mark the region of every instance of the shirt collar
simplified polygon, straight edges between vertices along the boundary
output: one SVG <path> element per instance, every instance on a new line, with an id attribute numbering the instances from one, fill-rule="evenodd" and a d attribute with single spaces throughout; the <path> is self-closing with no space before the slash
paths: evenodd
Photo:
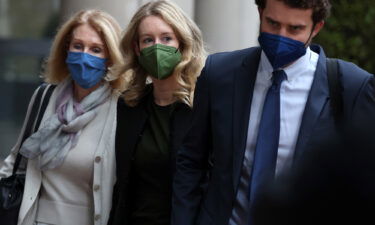
<path id="1" fill-rule="evenodd" d="M 299 73 L 299 71 L 305 67 L 310 63 L 311 51 L 310 47 L 307 47 L 305 55 L 301 56 L 300 58 L 290 65 L 284 68 L 284 70 L 287 76 L 287 81 L 291 81 L 297 77 Z M 269 80 L 272 78 L 272 73 L 274 70 L 267 57 L 264 52 L 263 50 L 261 54 L 260 67 L 260 71 L 264 72 L 265 75 L 266 73 L 266 79 Z"/>

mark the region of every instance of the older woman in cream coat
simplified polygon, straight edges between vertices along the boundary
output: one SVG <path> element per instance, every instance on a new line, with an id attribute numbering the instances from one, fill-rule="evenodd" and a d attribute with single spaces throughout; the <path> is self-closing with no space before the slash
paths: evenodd
<path id="1" fill-rule="evenodd" d="M 111 73 L 114 67 L 123 63 L 118 47 L 120 28 L 117 22 L 107 13 L 97 10 L 86 10 L 78 13 L 65 23 L 56 35 L 48 62 L 45 78 L 46 82 L 57 85 L 50 98 L 38 131 L 31 136 L 21 145 L 21 138 L 26 125 L 22 129 L 20 137 L 10 154 L 1 165 L 0 172 L 0 177 L 10 176 L 19 148 L 22 154 L 28 158 L 24 193 L 18 220 L 18 225 L 45 224 L 72 225 L 103 225 L 107 223 L 111 205 L 113 185 L 115 181 L 115 152 L 116 110 L 118 96 L 123 86 L 123 81 Z M 36 96 L 35 92 L 30 102 L 27 117 Z M 44 151 L 54 155 L 52 160 L 48 161 Z M 90 70 L 95 72 L 82 74 Z M 60 130 L 67 129 L 66 134 Z"/>

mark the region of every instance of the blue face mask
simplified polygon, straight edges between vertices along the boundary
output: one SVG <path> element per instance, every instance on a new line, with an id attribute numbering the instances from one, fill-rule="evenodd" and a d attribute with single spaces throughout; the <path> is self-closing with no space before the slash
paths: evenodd
<path id="1" fill-rule="evenodd" d="M 258 39 L 260 45 L 262 49 L 265 53 L 274 70 L 281 68 L 293 62 L 302 56 L 306 54 L 306 48 L 304 43 L 302 42 L 285 37 L 268 33 L 262 32 Z"/>
<path id="2" fill-rule="evenodd" d="M 106 72 L 106 63 L 107 59 L 102 58 L 91 55 L 86 53 L 80 52 L 73 52 L 69 51 L 66 61 L 69 70 L 73 80 L 81 87 L 85 89 L 89 89 L 99 83 L 105 74 Z"/>

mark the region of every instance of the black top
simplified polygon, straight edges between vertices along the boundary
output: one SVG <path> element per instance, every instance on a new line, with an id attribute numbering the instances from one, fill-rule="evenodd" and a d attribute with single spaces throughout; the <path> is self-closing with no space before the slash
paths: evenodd
<path id="1" fill-rule="evenodd" d="M 131 176 L 130 188 L 133 194 L 129 203 L 131 206 L 131 216 L 130 220 L 132 225 L 170 225 L 171 199 L 171 178 L 168 176 L 170 169 L 169 127 L 170 116 L 172 111 L 172 105 L 164 106 L 160 106 L 155 104 L 151 97 L 147 104 L 147 112 L 149 116 L 144 130 L 135 150 Z"/>
<path id="2" fill-rule="evenodd" d="M 166 142 L 168 146 L 167 154 L 163 156 L 160 162 L 153 160 L 146 163 L 147 158 L 143 158 L 145 165 L 141 168 L 139 164 L 140 156 L 142 152 L 138 152 L 138 147 L 145 145 L 141 143 L 145 136 L 151 137 L 146 133 L 150 132 L 150 122 L 152 115 L 149 108 L 149 99 L 153 99 L 152 92 L 152 86 L 148 85 L 145 94 L 138 104 L 133 107 L 127 105 L 122 98 L 119 99 L 117 109 L 116 149 L 116 174 L 117 178 L 113 194 L 112 207 L 108 225 L 134 225 L 131 220 L 135 219 L 140 205 L 138 201 L 144 197 L 139 197 L 141 192 L 147 192 L 152 188 L 146 188 L 147 190 L 134 190 L 140 186 L 137 182 L 140 182 L 141 178 L 136 178 L 137 173 L 143 173 L 147 170 L 152 172 L 148 172 L 147 179 L 152 178 L 152 182 L 151 186 L 156 187 L 155 193 L 162 194 L 163 197 L 159 196 L 150 201 L 146 200 L 141 204 L 155 204 L 163 198 L 169 198 L 156 207 L 160 216 L 166 208 L 170 208 L 172 192 L 172 183 L 175 171 L 175 159 L 187 130 L 191 123 L 191 108 L 185 104 L 178 102 L 174 103 L 169 117 L 167 138 Z M 159 224 L 158 221 L 163 222 L 164 215 L 160 220 L 150 222 L 144 221 L 141 223 L 150 225 Z M 155 179 L 150 175 L 155 175 L 155 172 L 160 179 Z M 164 154 L 158 146 L 159 156 Z M 152 154 L 157 154 L 156 148 Z M 149 213 L 145 218 L 151 215 L 149 211 L 145 210 Z M 170 210 L 168 210 L 168 215 L 170 214 Z M 142 180 L 145 181 L 145 176 Z M 136 200 L 138 202 L 133 204 Z"/>

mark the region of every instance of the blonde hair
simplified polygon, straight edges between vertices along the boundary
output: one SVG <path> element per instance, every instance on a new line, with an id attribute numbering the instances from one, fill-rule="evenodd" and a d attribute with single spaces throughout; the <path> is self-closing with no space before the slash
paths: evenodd
<path id="1" fill-rule="evenodd" d="M 179 101 L 185 103 L 191 107 L 193 103 L 193 98 L 196 80 L 199 75 L 204 63 L 206 55 L 201 32 L 197 26 L 177 5 L 172 2 L 164 0 L 148 2 L 140 8 L 135 14 L 131 20 L 121 41 L 120 47 L 123 54 L 125 63 L 120 72 L 129 82 L 129 86 L 123 96 L 126 103 L 131 106 L 136 106 L 144 94 L 147 78 L 147 72 L 139 65 L 135 49 L 134 43 L 138 42 L 138 29 L 142 20 L 148 16 L 157 16 L 164 20 L 167 24 L 171 26 L 179 42 L 179 49 L 182 55 L 182 61 L 175 67 L 174 72 L 176 76 L 177 82 L 180 88 L 173 93 L 174 97 Z"/>
<path id="2" fill-rule="evenodd" d="M 57 84 L 64 80 L 69 75 L 69 71 L 66 62 L 67 53 L 71 39 L 73 30 L 80 25 L 87 24 L 91 26 L 100 36 L 105 43 L 108 53 L 108 61 L 110 65 L 107 73 L 104 79 L 111 82 L 110 83 L 112 87 L 121 91 L 124 89 L 124 80 L 119 78 L 117 74 L 112 70 L 123 65 L 123 59 L 120 51 L 118 47 L 121 36 L 121 28 L 117 21 L 109 14 L 100 10 L 93 9 L 89 10 L 82 10 L 77 13 L 61 26 L 56 35 L 52 44 L 49 58 L 48 58 L 44 74 L 44 78 L 47 83 Z"/>

